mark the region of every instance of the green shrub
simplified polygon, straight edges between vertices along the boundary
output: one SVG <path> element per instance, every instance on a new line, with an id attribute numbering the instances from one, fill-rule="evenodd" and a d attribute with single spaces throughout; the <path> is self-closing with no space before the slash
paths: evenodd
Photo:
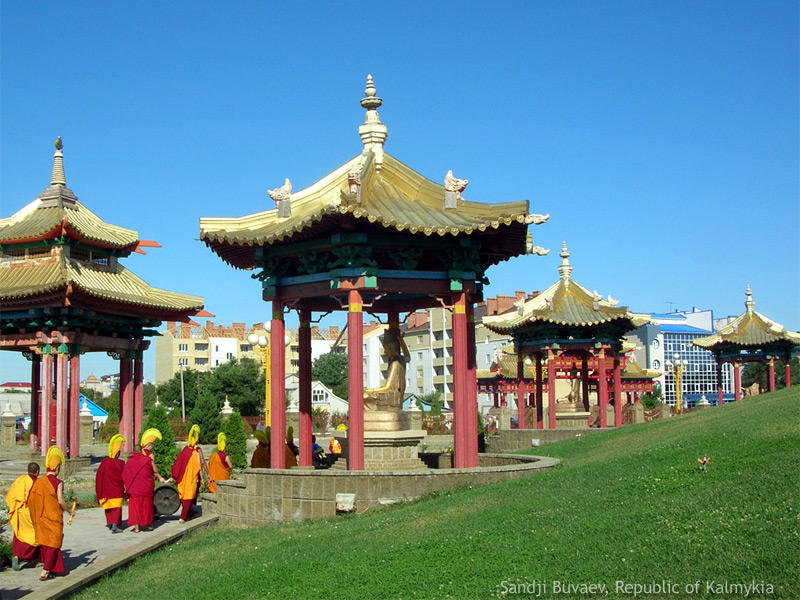
<path id="1" fill-rule="evenodd" d="M 661 405 L 663 400 L 661 388 L 660 387 L 656 387 L 653 392 L 646 392 L 640 397 L 640 402 L 645 410 L 652 410 L 656 408 Z"/>
<path id="2" fill-rule="evenodd" d="M 169 421 L 166 409 L 163 405 L 153 406 L 149 412 L 145 421 L 142 426 L 142 431 L 152 428 L 158 429 L 162 435 L 162 439 L 155 442 L 153 450 L 154 453 L 156 466 L 163 477 L 168 478 L 173 464 L 179 453 L 178 449 L 175 445 L 175 438 L 172 427 Z"/>
<path id="3" fill-rule="evenodd" d="M 198 399 L 195 407 L 192 413 L 192 421 L 200 427 L 200 442 L 204 444 L 216 443 L 221 424 L 220 408 L 217 400 L 210 391 L 203 390 Z"/>
<path id="4" fill-rule="evenodd" d="M 113 435 L 119 433 L 119 427 L 120 423 L 119 418 L 115 417 L 109 416 L 104 424 L 100 427 L 98 436 L 101 442 L 107 443 Z"/>
<path id="5" fill-rule="evenodd" d="M 11 565 L 11 561 L 13 553 L 13 544 L 10 542 L 0 542 L 0 569 Z"/>
<path id="6" fill-rule="evenodd" d="M 247 467 L 247 455 L 245 425 L 247 425 L 243 420 L 238 410 L 234 409 L 233 412 L 223 424 L 223 431 L 226 435 L 227 439 L 227 443 L 226 452 L 230 458 L 234 468 L 241 469 Z"/>
<path id="7" fill-rule="evenodd" d="M 330 417 L 330 427 L 334 429 L 339 425 L 342 424 L 348 425 L 348 415 L 345 413 L 333 412 Z"/>
<path id="8" fill-rule="evenodd" d="M 327 426 L 329 415 L 328 411 L 319 407 L 312 407 L 312 425 L 315 432 L 323 433 L 327 431 Z"/>

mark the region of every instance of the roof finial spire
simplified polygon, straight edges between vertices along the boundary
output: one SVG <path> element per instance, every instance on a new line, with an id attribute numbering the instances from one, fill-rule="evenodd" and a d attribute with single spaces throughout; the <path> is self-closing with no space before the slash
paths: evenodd
<path id="1" fill-rule="evenodd" d="M 748 313 L 753 313 L 756 303 L 753 299 L 753 295 L 750 284 L 748 284 L 746 290 L 746 296 L 747 298 L 745 304 Z"/>
<path id="2" fill-rule="evenodd" d="M 367 76 L 365 96 L 360 102 L 362 106 L 367 111 L 365 121 L 359 128 L 359 134 L 364 144 L 364 154 L 372 151 L 375 159 L 376 169 L 379 172 L 383 161 L 383 145 L 388 136 L 388 128 L 381 121 L 377 110 L 382 104 L 382 99 L 378 97 L 372 74 Z"/>
<path id="3" fill-rule="evenodd" d="M 54 162 L 51 179 L 51 186 L 61 185 L 62 186 L 66 186 L 66 180 L 63 162 L 63 145 L 61 137 L 59 135 L 55 142 L 55 146 L 56 150 L 54 154 Z"/>
<path id="4" fill-rule="evenodd" d="M 568 250 L 566 241 L 563 241 L 562 245 L 562 249 L 560 255 L 562 259 L 562 263 L 558 270 L 558 271 L 566 285 L 569 283 L 573 269 L 569 261 L 570 254 Z"/>

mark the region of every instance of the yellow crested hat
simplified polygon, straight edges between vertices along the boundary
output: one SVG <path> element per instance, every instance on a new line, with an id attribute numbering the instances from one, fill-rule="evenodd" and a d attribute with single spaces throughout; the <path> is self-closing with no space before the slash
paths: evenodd
<path id="1" fill-rule="evenodd" d="M 45 462 L 47 470 L 55 470 L 59 466 L 65 465 L 65 456 L 62 450 L 58 446 L 54 445 L 48 449 L 46 456 Z"/>
<path id="2" fill-rule="evenodd" d="M 108 457 L 114 458 L 120 450 L 122 444 L 126 441 L 125 437 L 120 434 L 114 434 L 109 441 L 108 450 Z"/>
<path id="3" fill-rule="evenodd" d="M 260 430 L 256 430 L 253 435 L 260 442 L 264 444 L 269 444 L 269 440 L 266 433 L 265 432 Z"/>
<path id="4" fill-rule="evenodd" d="M 225 433 L 221 432 L 218 434 L 217 441 L 218 448 L 220 451 L 224 451 L 227 445 L 227 437 Z"/>
<path id="5" fill-rule="evenodd" d="M 160 431 L 156 428 L 150 428 L 142 433 L 140 443 L 142 447 L 148 444 L 162 439 L 162 435 Z"/>
<path id="6" fill-rule="evenodd" d="M 198 443 L 200 435 L 200 429 L 198 425 L 194 424 L 190 429 L 188 435 L 188 439 L 187 441 L 189 446 L 194 446 Z"/>
<path id="7" fill-rule="evenodd" d="M 336 430 L 341 431 L 347 431 L 347 425 L 343 423 L 340 423 L 336 428 Z"/>

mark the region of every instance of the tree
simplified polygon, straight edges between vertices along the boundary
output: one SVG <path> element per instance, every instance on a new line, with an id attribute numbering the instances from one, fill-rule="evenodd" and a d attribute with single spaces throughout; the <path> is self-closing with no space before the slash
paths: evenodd
<path id="1" fill-rule="evenodd" d="M 153 450 L 156 465 L 162 476 L 169 477 L 173 465 L 179 453 L 179 451 L 175 445 L 175 440 L 173 430 L 169 423 L 167 411 L 163 405 L 158 405 L 151 408 L 142 426 L 142 432 L 151 428 L 156 428 L 162 433 L 162 439 L 155 442 Z"/>
<path id="2" fill-rule="evenodd" d="M 427 394 L 423 395 L 420 399 L 420 401 L 431 406 L 429 413 L 431 415 L 437 415 L 441 414 L 443 406 L 442 393 L 438 391 L 432 391 Z"/>
<path id="3" fill-rule="evenodd" d="M 108 412 L 109 416 L 119 419 L 120 415 L 120 399 L 119 390 L 113 390 L 109 396 L 105 397 L 98 394 L 94 400 L 97 404 Z"/>
<path id="4" fill-rule="evenodd" d="M 314 361 L 312 368 L 312 378 L 321 382 L 332 390 L 347 380 L 348 370 L 348 359 L 347 355 L 338 353 L 328 353 L 320 356 Z"/>
<path id="5" fill-rule="evenodd" d="M 768 381 L 768 369 L 766 364 L 761 362 L 749 362 L 745 364 L 742 376 L 742 386 L 748 387 L 757 381 L 762 392 L 769 390 Z M 785 375 L 785 361 L 781 360 L 775 360 L 775 369 L 776 389 L 780 389 L 784 388 L 786 384 Z M 790 361 L 792 373 L 800 377 L 800 358 L 794 357 Z"/>
<path id="6" fill-rule="evenodd" d="M 238 361 L 234 360 L 220 365 L 211 372 L 203 383 L 203 389 L 212 393 L 220 402 L 227 396 L 231 406 L 238 409 L 242 415 L 260 415 L 264 409 L 265 395 L 263 370 L 260 363 L 252 359 L 245 358 Z"/>
<path id="7" fill-rule="evenodd" d="M 226 451 L 229 456 L 234 467 L 240 469 L 247 467 L 246 444 L 246 437 L 243 420 L 238 410 L 234 409 L 233 412 L 223 424 L 222 428 L 227 438 L 227 444 Z"/>
<path id="8" fill-rule="evenodd" d="M 656 386 L 652 392 L 646 392 L 640 397 L 640 402 L 644 409 L 648 410 L 652 410 L 662 404 L 663 400 L 662 387 Z"/>
<path id="9" fill-rule="evenodd" d="M 200 442 L 204 444 L 214 443 L 220 430 L 221 419 L 220 416 L 220 406 L 213 393 L 204 389 L 199 398 L 191 415 L 193 422 L 199 426 L 200 430 Z"/>
<path id="10" fill-rule="evenodd" d="M 201 373 L 192 369 L 183 369 L 183 383 L 186 415 L 190 415 L 194 408 L 200 391 L 204 386 L 204 379 L 210 374 L 206 373 Z M 176 416 L 181 414 L 181 372 L 178 372 L 168 381 L 157 386 L 157 392 L 160 402 L 169 409 L 177 410 Z"/>

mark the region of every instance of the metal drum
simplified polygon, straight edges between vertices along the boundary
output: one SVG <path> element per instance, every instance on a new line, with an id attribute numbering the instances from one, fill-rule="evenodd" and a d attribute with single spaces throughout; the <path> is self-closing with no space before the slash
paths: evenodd
<path id="1" fill-rule="evenodd" d="M 156 515 L 166 516 L 174 514 L 181 506 L 179 495 L 177 489 L 170 485 L 165 484 L 156 488 L 154 492 L 154 510 Z"/>

